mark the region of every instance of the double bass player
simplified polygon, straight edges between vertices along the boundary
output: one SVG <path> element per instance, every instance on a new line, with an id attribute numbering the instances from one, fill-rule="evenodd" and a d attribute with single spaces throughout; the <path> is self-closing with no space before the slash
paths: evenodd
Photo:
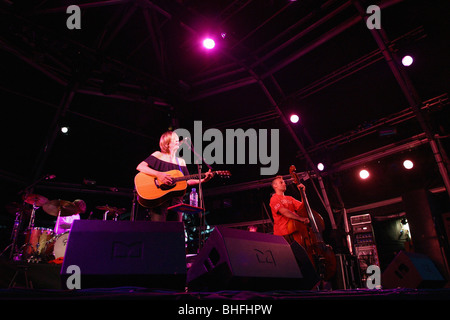
<path id="1" fill-rule="evenodd" d="M 289 233 L 288 226 L 289 221 L 293 219 L 305 224 L 309 224 L 309 218 L 303 217 L 298 214 L 304 205 L 304 203 L 290 196 L 285 196 L 286 184 L 282 176 L 276 176 L 272 182 L 272 187 L 275 193 L 272 196 L 270 200 L 270 206 L 274 222 L 274 235 L 283 236 L 290 245 L 294 240 L 293 233 Z M 305 190 L 305 186 L 302 184 L 298 184 L 297 188 Z"/>
<path id="2" fill-rule="evenodd" d="M 282 176 L 277 176 L 272 182 L 272 187 L 275 192 L 270 199 L 270 205 L 274 222 L 274 235 L 278 235 L 283 236 L 290 245 L 295 241 L 301 245 L 306 251 L 319 276 L 323 280 L 328 280 L 333 277 L 336 272 L 337 263 L 335 255 L 331 247 L 323 241 L 322 232 L 325 228 L 323 218 L 316 212 L 311 209 L 308 202 L 305 191 L 305 186 L 299 182 L 298 178 L 295 172 L 295 167 L 291 165 L 290 172 L 292 177 L 301 195 L 301 201 L 284 194 L 286 190 L 286 184 Z"/>

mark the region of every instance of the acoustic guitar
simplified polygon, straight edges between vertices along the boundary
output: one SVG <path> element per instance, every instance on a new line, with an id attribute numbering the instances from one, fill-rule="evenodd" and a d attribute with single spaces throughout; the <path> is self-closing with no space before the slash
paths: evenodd
<path id="1" fill-rule="evenodd" d="M 187 180 L 194 179 L 198 179 L 199 175 L 197 174 L 184 176 L 182 172 L 178 170 L 171 170 L 166 172 L 172 179 L 173 183 L 169 185 L 160 183 L 160 181 L 154 176 L 139 172 L 135 177 L 135 185 L 138 196 L 138 203 L 147 208 L 155 207 L 163 203 L 173 197 L 182 196 L 185 194 L 187 187 Z M 213 171 L 213 176 L 230 177 L 231 173 L 228 171 Z M 201 178 L 205 177 L 207 173 L 202 173 Z"/>

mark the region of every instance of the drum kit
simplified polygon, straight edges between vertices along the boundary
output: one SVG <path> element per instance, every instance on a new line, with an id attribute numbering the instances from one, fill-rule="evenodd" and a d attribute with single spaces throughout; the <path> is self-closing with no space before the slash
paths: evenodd
<path id="1" fill-rule="evenodd" d="M 65 253 L 66 246 L 69 236 L 69 231 L 64 232 L 60 232 L 59 228 L 70 229 L 70 225 L 58 225 L 59 218 L 78 214 L 84 211 L 73 202 L 58 199 L 56 200 L 49 200 L 44 196 L 36 194 L 28 194 L 23 196 L 24 203 L 22 204 L 15 202 L 7 206 L 7 211 L 15 214 L 15 219 L 11 237 L 12 242 L 0 255 L 10 249 L 10 258 L 19 261 L 25 261 L 35 263 L 45 262 L 54 263 L 62 263 Z M 35 223 L 36 211 L 40 208 L 48 214 L 57 218 L 57 223 L 54 229 L 39 227 L 35 227 Z M 113 207 L 107 205 L 103 206 L 97 206 L 96 208 L 104 211 L 103 220 L 107 220 L 109 216 L 113 216 L 113 220 L 117 221 L 118 216 L 126 211 L 126 209 Z M 29 218 L 28 226 L 23 233 L 25 236 L 24 244 L 18 248 L 20 229 L 23 218 Z M 26 204 L 32 205 L 31 209 Z"/>

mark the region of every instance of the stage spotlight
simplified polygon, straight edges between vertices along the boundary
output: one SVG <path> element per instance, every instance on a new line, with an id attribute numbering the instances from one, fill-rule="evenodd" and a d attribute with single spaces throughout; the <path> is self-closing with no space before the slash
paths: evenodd
<path id="1" fill-rule="evenodd" d="M 369 174 L 368 170 L 364 169 L 360 171 L 359 174 L 360 178 L 364 180 L 368 178 L 369 178 L 370 174 Z"/>
<path id="2" fill-rule="evenodd" d="M 69 127 L 65 126 L 62 126 L 61 128 L 61 132 L 64 134 L 68 134 L 69 130 Z"/>
<path id="3" fill-rule="evenodd" d="M 323 163 L 318 163 L 317 167 L 319 171 L 323 171 L 324 169 L 325 168 Z"/>
<path id="4" fill-rule="evenodd" d="M 215 42 L 214 40 L 210 38 L 207 38 L 203 40 L 203 44 L 204 48 L 208 49 L 209 50 L 213 49 L 215 46 Z"/>
<path id="5" fill-rule="evenodd" d="M 297 123 L 299 120 L 299 116 L 295 114 L 294 114 L 290 116 L 290 121 L 293 123 Z"/>
<path id="6" fill-rule="evenodd" d="M 408 159 L 404 161 L 403 164 L 404 168 L 408 169 L 408 170 L 413 168 L 414 165 L 412 161 Z"/>
<path id="7" fill-rule="evenodd" d="M 411 56 L 407 55 L 403 57 L 402 62 L 403 65 L 408 67 L 408 66 L 412 65 L 413 61 L 413 58 Z"/>

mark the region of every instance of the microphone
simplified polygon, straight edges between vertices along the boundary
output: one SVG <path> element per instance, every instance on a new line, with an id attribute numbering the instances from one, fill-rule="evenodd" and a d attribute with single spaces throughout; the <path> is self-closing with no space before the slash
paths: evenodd
<path id="1" fill-rule="evenodd" d="M 190 140 L 190 138 L 188 137 L 184 137 L 186 138 L 183 138 L 179 144 L 180 147 L 182 144 L 186 144 L 189 148 L 190 147 L 190 143 L 189 145 L 188 140 Z"/>

